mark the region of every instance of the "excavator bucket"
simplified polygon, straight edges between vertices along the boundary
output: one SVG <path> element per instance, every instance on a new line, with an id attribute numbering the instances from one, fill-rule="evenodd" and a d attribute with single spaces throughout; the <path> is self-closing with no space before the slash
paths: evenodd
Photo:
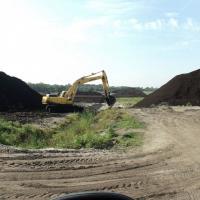
<path id="1" fill-rule="evenodd" d="M 108 106 L 112 107 L 115 103 L 116 102 L 116 98 L 114 96 L 110 95 L 107 97 L 106 96 L 106 101 L 108 105 Z"/>

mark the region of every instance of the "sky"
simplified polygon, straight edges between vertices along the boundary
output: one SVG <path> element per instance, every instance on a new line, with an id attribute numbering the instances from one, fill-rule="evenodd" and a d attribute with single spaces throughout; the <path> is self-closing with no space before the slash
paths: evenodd
<path id="1" fill-rule="evenodd" d="M 146 87 L 148 86 L 159 87 L 168 81 L 176 75 L 189 72 L 198 69 L 200 65 L 200 11 L 200 0 L 0 0 L 0 70 L 12 76 L 18 77 L 27 82 L 31 82 L 36 83 L 40 82 L 54 84 L 65 84 L 70 83 L 83 76 L 104 69 L 107 73 L 110 85 L 119 86 Z"/>

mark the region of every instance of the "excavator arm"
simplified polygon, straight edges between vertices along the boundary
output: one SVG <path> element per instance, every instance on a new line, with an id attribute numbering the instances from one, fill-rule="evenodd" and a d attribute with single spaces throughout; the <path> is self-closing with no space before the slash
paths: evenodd
<path id="1" fill-rule="evenodd" d="M 109 98 L 110 94 L 108 81 L 107 76 L 104 70 L 99 72 L 95 73 L 90 74 L 92 75 L 85 76 L 75 81 L 72 85 L 68 90 L 68 91 L 61 93 L 61 97 L 64 97 L 73 102 L 74 100 L 74 98 L 77 92 L 78 87 L 83 84 L 93 81 L 98 80 L 102 80 L 103 90 L 104 90 L 105 98 Z"/>
<path id="2" fill-rule="evenodd" d="M 75 96 L 77 92 L 79 86 L 92 81 L 98 80 L 102 80 L 102 83 L 106 101 L 108 105 L 108 106 L 112 107 L 116 101 L 115 97 L 110 95 L 109 86 L 107 76 L 104 70 L 99 72 L 90 74 L 90 75 L 82 77 L 74 82 L 67 91 L 62 91 L 59 96 L 55 97 L 52 97 L 48 95 L 44 96 L 42 100 L 43 104 L 53 104 L 68 105 L 68 106 L 73 104 Z"/>

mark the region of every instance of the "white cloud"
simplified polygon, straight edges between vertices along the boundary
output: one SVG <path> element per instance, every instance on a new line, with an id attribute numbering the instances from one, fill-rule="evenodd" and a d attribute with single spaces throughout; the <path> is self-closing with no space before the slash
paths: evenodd
<path id="1" fill-rule="evenodd" d="M 191 18 L 187 18 L 187 19 L 184 25 L 184 28 L 189 31 L 198 32 L 200 31 L 200 23 L 196 22 L 193 22 L 195 21 Z"/>
<path id="2" fill-rule="evenodd" d="M 158 19 L 153 21 L 148 21 L 142 22 L 135 18 L 131 19 L 127 21 L 129 22 L 131 27 L 135 30 L 140 31 L 155 30 L 161 30 L 164 26 L 164 21 L 162 19 Z"/>
<path id="3" fill-rule="evenodd" d="M 115 36 L 120 35 L 126 36 L 131 35 L 131 31 L 138 32 L 145 31 L 163 31 L 167 30 L 168 31 L 173 30 L 179 31 L 183 30 L 194 31 L 199 31 L 199 25 L 194 23 L 191 19 L 188 20 L 181 18 L 179 12 L 166 12 L 163 17 L 159 18 L 155 18 L 154 20 L 144 20 L 139 17 L 135 17 L 140 15 L 146 11 L 151 5 L 146 5 L 145 1 L 141 0 L 140 1 L 128 0 L 88 0 L 85 6 L 92 11 L 99 12 L 103 16 L 109 16 L 108 24 L 111 24 L 112 31 Z"/>
<path id="4" fill-rule="evenodd" d="M 120 31 L 120 36 L 124 30 L 124 35 L 131 35 L 126 33 L 128 32 L 130 33 L 134 30 L 135 31 L 141 32 L 142 30 L 143 32 L 150 31 L 171 31 L 169 30 L 183 31 L 188 30 L 186 31 L 199 32 L 200 30 L 200 22 L 195 22 L 193 19 L 189 18 L 181 21 L 178 19 L 173 17 L 167 18 L 161 18 L 149 21 L 144 21 L 137 19 L 139 18 L 134 18 L 121 20 L 117 20 L 113 21 L 113 26 L 116 36 L 116 31 Z"/>
<path id="5" fill-rule="evenodd" d="M 126 13 L 130 11 L 136 10 L 137 7 L 138 9 L 138 2 L 131 0 L 90 0 L 88 1 L 87 2 L 86 7 L 92 10 L 96 10 L 95 11 L 111 15 L 120 15 Z"/>
<path id="6" fill-rule="evenodd" d="M 140 21 L 139 23 L 139 20 L 134 18 L 129 20 L 131 28 L 135 29 L 133 30 L 138 30 L 139 31 L 143 30 L 143 25 Z"/>
<path id="7" fill-rule="evenodd" d="M 188 49 L 194 41 L 190 40 L 185 40 L 181 41 L 182 40 L 175 42 L 171 44 L 170 43 L 166 45 L 161 48 L 162 51 L 175 51 L 179 50 L 179 51 L 181 50 Z"/>
<path id="8" fill-rule="evenodd" d="M 113 27 L 116 28 L 121 28 L 122 26 L 122 21 L 118 19 L 119 20 L 114 20 L 113 23 Z"/>
<path id="9" fill-rule="evenodd" d="M 96 27 L 101 27 L 106 26 L 107 18 L 101 17 L 90 19 L 76 20 L 65 27 L 48 21 L 45 17 L 38 13 L 27 5 L 25 1 L 8 0 L 4 1 L 0 0 L 0 70 L 4 71 L 12 75 L 18 76 L 26 81 L 61 83 L 70 82 L 88 72 L 82 66 L 91 66 L 90 62 L 92 62 L 90 56 L 78 49 L 83 45 L 89 44 L 93 37 L 91 37 L 91 30 Z M 71 75 L 66 79 L 66 73 Z"/>
<path id="10" fill-rule="evenodd" d="M 66 38 L 68 41 L 69 42 L 79 43 L 80 42 L 87 42 L 91 41 L 91 37 L 90 32 L 92 29 L 105 27 L 109 22 L 109 19 L 106 17 L 96 17 L 98 18 L 80 20 L 75 21 L 66 28 L 65 29 L 64 33 Z"/>
<path id="11" fill-rule="evenodd" d="M 123 17 L 117 15 L 113 16 L 112 13 L 124 13 L 128 9 L 136 9 L 131 7 L 134 1 L 118 0 L 119 4 L 114 0 L 108 1 L 106 0 L 90 1 L 90 5 L 94 8 L 104 10 L 105 12 L 109 10 L 112 16 L 108 15 L 101 15 L 97 17 L 75 19 L 65 26 L 57 24 L 52 22 L 28 6 L 27 1 L 21 0 L 0 0 L 0 70 L 3 70 L 12 75 L 15 75 L 27 81 L 38 81 L 60 83 L 71 82 L 80 76 L 89 73 L 83 66 L 87 66 L 87 70 L 95 71 L 94 60 L 89 53 L 84 51 L 84 47 L 96 41 L 105 41 L 105 37 L 112 37 L 113 35 L 117 37 L 129 37 L 134 32 L 163 31 L 173 29 L 177 31 L 181 30 L 194 31 L 200 31 L 200 27 L 199 23 L 190 18 L 182 21 L 172 15 L 165 17 L 152 20 L 141 20 L 140 17 L 136 18 L 129 16 Z"/>
<path id="12" fill-rule="evenodd" d="M 176 12 L 168 12 L 164 14 L 166 15 L 165 16 L 170 18 L 172 17 L 176 17 L 180 14 Z"/>
<path id="13" fill-rule="evenodd" d="M 188 41 L 183 41 L 179 44 L 184 47 L 185 47 L 189 46 L 190 42 Z"/>
<path id="14" fill-rule="evenodd" d="M 170 27 L 174 28 L 178 28 L 179 24 L 178 20 L 174 18 L 170 18 L 168 22 Z"/>
<path id="15" fill-rule="evenodd" d="M 163 26 L 163 20 L 159 19 L 156 19 L 158 20 L 147 22 L 145 23 L 144 26 L 146 30 L 160 30 Z"/>

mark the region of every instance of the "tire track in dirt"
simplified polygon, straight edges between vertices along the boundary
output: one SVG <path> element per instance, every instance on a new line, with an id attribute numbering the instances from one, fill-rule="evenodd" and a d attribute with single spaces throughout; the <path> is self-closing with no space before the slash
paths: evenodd
<path id="1" fill-rule="evenodd" d="M 164 107 L 147 109 L 131 109 L 127 111 L 137 118 L 145 122 L 147 126 L 144 131 L 145 139 L 143 147 L 126 151 L 120 150 L 105 151 L 87 150 L 67 150 L 62 152 L 58 150 L 32 151 L 28 151 L 13 150 L 9 153 L 5 152 L 0 153 L 0 199 L 52 199 L 61 195 L 72 192 L 93 190 L 102 191 L 114 191 L 122 193 L 140 200 L 159 199 L 163 200 L 174 199 L 186 200 L 193 199 L 200 199 L 200 160 L 198 159 L 200 154 L 200 149 L 199 145 L 200 141 L 200 110 L 195 109 Z"/>

